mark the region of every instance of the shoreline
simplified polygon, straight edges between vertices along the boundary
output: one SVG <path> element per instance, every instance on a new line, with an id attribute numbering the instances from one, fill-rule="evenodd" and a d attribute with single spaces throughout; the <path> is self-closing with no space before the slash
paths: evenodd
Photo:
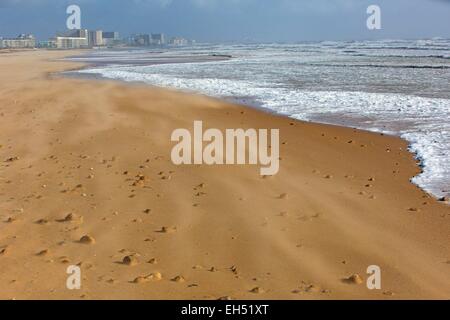
<path id="1" fill-rule="evenodd" d="M 449 233 L 450 208 L 408 181 L 419 169 L 404 139 L 345 127 L 307 122 L 202 96 L 153 87 L 104 81 L 93 81 L 52 76 L 80 63 L 56 60 L 74 52 L 41 52 L 1 55 L 0 65 L 5 71 L 0 77 L 0 123 L 3 138 L 0 142 L 0 251 L 0 299 L 217 299 L 224 296 L 245 299 L 449 299 L 450 286 L 447 282 L 450 254 Z M 177 128 L 190 128 L 197 118 L 213 128 L 280 128 L 280 172 L 275 177 L 261 178 L 255 166 L 174 166 L 170 161 L 170 132 Z M 359 274 L 365 281 L 367 267 L 376 264 L 382 268 L 382 290 L 369 290 L 362 284 L 348 282 L 352 275 Z M 73 264 L 81 266 L 84 277 L 82 291 L 70 291 L 65 288 L 66 267 Z M 95 244 L 79 244 L 84 235 L 93 236 Z M 136 258 L 136 266 L 123 263 L 130 255 Z M 136 183 L 136 176 L 145 176 L 144 183 Z M 163 279 L 155 281 L 157 272 Z"/>
<path id="2" fill-rule="evenodd" d="M 111 79 L 98 74 L 79 73 L 81 74 L 70 73 L 73 71 L 81 71 L 85 69 L 97 67 L 108 63 L 99 64 L 92 62 L 84 62 L 82 66 L 73 70 L 69 70 L 62 72 L 64 73 L 69 72 L 61 75 L 70 78 L 100 81 L 111 81 L 121 83 L 127 85 L 147 86 L 151 88 L 159 88 L 165 90 L 170 90 L 176 92 L 181 92 L 185 94 L 189 94 L 203 96 L 212 99 L 216 99 L 223 102 L 237 105 L 254 109 L 273 115 L 285 117 L 292 120 L 322 125 L 326 125 L 354 129 L 371 133 L 400 138 L 408 144 L 408 152 L 410 152 L 418 162 L 418 168 L 422 171 L 425 166 L 423 156 L 420 155 L 419 151 L 412 150 L 414 141 L 410 141 L 403 137 L 389 132 L 383 132 L 373 131 L 358 127 L 350 126 L 352 125 L 338 124 L 326 121 L 304 120 L 296 119 L 290 116 L 262 106 L 256 102 L 251 102 L 253 98 L 233 97 L 227 97 L 221 98 L 199 93 L 182 90 L 175 88 L 171 88 L 149 84 L 143 81 L 126 81 L 118 79 Z M 411 178 L 411 184 L 416 186 L 436 200 L 444 203 L 450 206 L 450 200 L 444 200 L 449 199 L 450 195 L 441 197 L 413 182 L 412 180 L 420 175 L 421 172 L 416 176 Z M 70 58 L 66 61 L 73 62 L 69 59 L 73 56 L 69 56 L 64 59 Z M 82 57 L 80 54 L 78 57 Z M 246 102 L 248 99 L 250 102 Z"/>

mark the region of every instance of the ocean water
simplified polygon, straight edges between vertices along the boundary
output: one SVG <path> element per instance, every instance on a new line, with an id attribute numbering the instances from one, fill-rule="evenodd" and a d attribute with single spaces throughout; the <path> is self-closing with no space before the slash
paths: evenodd
<path id="1" fill-rule="evenodd" d="M 89 55 L 71 59 L 92 62 L 96 65 L 76 73 L 128 81 L 138 81 L 157 86 L 174 88 L 221 98 L 237 100 L 244 104 L 256 105 L 296 119 L 348 126 L 400 136 L 410 142 L 410 150 L 416 154 L 422 165 L 422 173 L 411 180 L 428 192 L 439 198 L 450 194 L 450 40 L 442 39 L 425 40 L 401 40 L 303 43 L 295 44 L 259 44 L 203 45 L 192 47 L 151 50 L 111 50 L 97 51 Z"/>

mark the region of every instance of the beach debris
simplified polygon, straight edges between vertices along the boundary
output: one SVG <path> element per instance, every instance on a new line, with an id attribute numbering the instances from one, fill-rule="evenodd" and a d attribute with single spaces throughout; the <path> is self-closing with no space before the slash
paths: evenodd
<path id="1" fill-rule="evenodd" d="M 158 262 L 156 258 L 153 258 L 149 260 L 148 263 L 151 264 L 157 264 Z"/>
<path id="2" fill-rule="evenodd" d="M 283 193 L 281 194 L 280 194 L 278 198 L 283 200 L 288 198 L 288 194 L 287 193 Z"/>
<path id="3" fill-rule="evenodd" d="M 95 244 L 95 240 L 92 236 L 86 235 L 85 235 L 80 238 L 79 242 L 83 244 Z"/>

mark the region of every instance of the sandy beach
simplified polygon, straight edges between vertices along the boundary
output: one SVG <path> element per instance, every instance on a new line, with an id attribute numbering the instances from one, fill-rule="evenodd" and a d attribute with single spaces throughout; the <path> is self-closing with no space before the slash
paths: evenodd
<path id="1" fill-rule="evenodd" d="M 209 98 L 141 85 L 129 85 L 108 81 L 62 78 L 57 72 L 78 68 L 80 64 L 57 60 L 78 53 L 37 50 L 0 54 L 0 299 L 395 299 L 450 299 L 450 206 L 431 197 L 409 181 L 421 171 L 406 142 L 399 138 L 341 127 L 302 122 Z M 276 128 L 280 130 L 280 171 L 274 177 L 260 177 L 258 166 L 246 165 L 236 166 L 174 165 L 171 160 L 171 133 L 178 128 L 192 128 L 194 120 L 201 120 L 208 128 Z M 81 266 L 82 284 L 80 290 L 67 290 L 67 270 L 70 265 Z M 368 290 L 366 269 L 372 265 L 381 267 L 382 290 Z"/>

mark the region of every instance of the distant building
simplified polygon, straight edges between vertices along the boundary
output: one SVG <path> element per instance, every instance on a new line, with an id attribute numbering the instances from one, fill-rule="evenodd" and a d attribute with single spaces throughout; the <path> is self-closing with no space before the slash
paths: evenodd
<path id="1" fill-rule="evenodd" d="M 160 33 L 162 34 L 152 34 L 151 37 L 151 44 L 156 45 L 164 45 L 165 43 L 165 38 L 164 34 Z"/>
<path id="2" fill-rule="evenodd" d="M 120 37 L 118 32 L 104 32 L 102 33 L 103 43 L 104 45 L 109 47 L 114 46 L 120 44 Z"/>
<path id="3" fill-rule="evenodd" d="M 48 42 L 53 43 L 54 47 L 54 48 L 61 49 L 77 49 L 88 48 L 89 46 L 89 42 L 88 38 L 84 37 L 85 38 L 79 37 L 78 37 L 57 36 Z"/>
<path id="4" fill-rule="evenodd" d="M 56 44 L 54 40 L 51 39 L 47 41 L 40 41 L 37 43 L 37 47 L 39 48 L 43 48 L 50 49 L 56 48 Z"/>
<path id="5" fill-rule="evenodd" d="M 150 35 L 146 34 L 140 34 L 138 35 L 134 35 L 129 38 L 129 44 L 133 46 L 149 46 L 151 42 L 151 38 Z"/>
<path id="6" fill-rule="evenodd" d="M 186 39 L 179 37 L 174 37 L 170 39 L 169 44 L 175 46 L 185 46 L 189 44 L 189 41 Z"/>
<path id="7" fill-rule="evenodd" d="M 66 32 L 58 34 L 57 36 L 63 37 L 78 38 L 88 38 L 89 34 L 89 31 L 86 29 L 76 29 L 74 30 L 70 30 Z"/>
<path id="8" fill-rule="evenodd" d="M 35 48 L 36 46 L 36 40 L 34 36 L 30 34 L 24 35 L 26 34 L 22 34 L 17 37 L 18 38 L 8 39 L 4 39 L 0 38 L 0 48 Z"/>
<path id="9" fill-rule="evenodd" d="M 88 43 L 89 47 L 93 47 L 102 46 L 104 45 L 103 40 L 103 32 L 100 30 L 96 31 L 89 31 L 88 34 Z"/>
<path id="10" fill-rule="evenodd" d="M 102 35 L 104 39 L 109 39 L 120 40 L 120 37 L 118 32 L 103 32 Z"/>

